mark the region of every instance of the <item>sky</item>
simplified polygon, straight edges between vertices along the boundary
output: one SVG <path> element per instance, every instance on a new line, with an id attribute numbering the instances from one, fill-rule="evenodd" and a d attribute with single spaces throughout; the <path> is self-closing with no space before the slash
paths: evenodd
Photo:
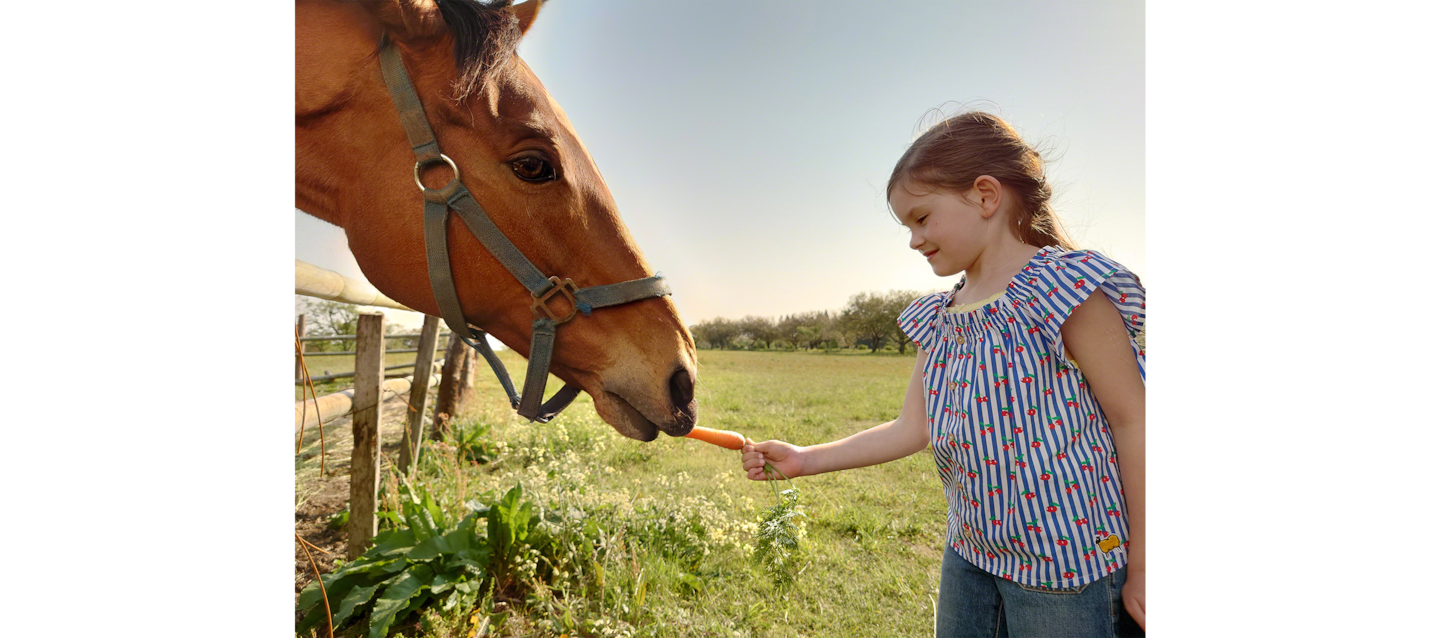
<path id="1" fill-rule="evenodd" d="M 566 113 L 600 169 L 624 220 L 652 268 L 666 276 L 682 319 L 689 325 L 718 317 L 769 316 L 842 308 L 853 294 L 894 290 L 929 292 L 954 283 L 935 276 L 888 211 L 882 190 L 895 162 L 922 127 L 972 107 L 1000 114 L 1052 160 L 1047 169 L 1061 219 L 1077 244 L 1109 255 L 1145 277 L 1145 10 L 1142 2 L 694 2 L 557 0 L 545 6 L 518 51 Z M 296 211 L 295 257 L 358 279 L 363 276 L 344 246 L 343 231 Z M 419 317 L 388 312 L 389 320 L 414 325 Z"/>

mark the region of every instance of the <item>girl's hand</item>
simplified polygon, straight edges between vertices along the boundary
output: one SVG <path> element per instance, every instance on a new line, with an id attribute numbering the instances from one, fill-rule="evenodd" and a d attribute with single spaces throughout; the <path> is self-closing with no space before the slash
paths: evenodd
<path id="1" fill-rule="evenodd" d="M 767 476 L 763 468 L 767 462 L 786 477 L 795 478 L 803 475 L 803 449 L 781 441 L 774 440 L 758 443 L 746 439 L 742 452 L 742 464 L 750 480 L 779 480 L 780 476 Z"/>
<path id="2" fill-rule="evenodd" d="M 1143 631 L 1145 627 L 1145 612 L 1144 608 L 1145 596 L 1145 571 L 1128 571 L 1125 584 L 1122 588 L 1122 599 L 1126 609 Z"/>

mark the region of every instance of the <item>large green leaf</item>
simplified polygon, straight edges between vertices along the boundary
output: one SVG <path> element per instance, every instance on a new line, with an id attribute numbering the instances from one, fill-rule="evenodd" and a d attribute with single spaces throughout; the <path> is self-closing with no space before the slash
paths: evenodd
<path id="1" fill-rule="evenodd" d="M 468 501 L 464 504 L 466 508 L 472 511 L 472 513 L 484 515 L 489 511 L 491 507 L 477 500 L 473 499 Z"/>
<path id="2" fill-rule="evenodd" d="M 487 516 L 487 542 L 492 556 L 497 560 L 507 554 L 513 539 L 511 535 L 509 526 L 504 522 L 505 511 L 499 506 L 491 509 Z"/>
<path id="3" fill-rule="evenodd" d="M 445 562 L 443 569 L 446 572 L 452 572 L 462 568 L 468 573 L 477 578 L 486 578 L 489 574 L 488 563 L 490 559 L 490 548 L 486 546 L 479 546 L 473 549 L 462 550 L 453 558 Z"/>
<path id="4" fill-rule="evenodd" d="M 376 591 L 383 583 L 377 583 L 368 587 L 356 587 L 341 601 L 339 606 L 334 613 L 333 625 L 338 628 L 360 607 L 370 602 Z"/>
<path id="5" fill-rule="evenodd" d="M 451 554 L 455 552 L 448 542 L 448 537 L 438 535 L 429 537 L 417 545 L 405 555 L 406 559 L 412 561 L 427 561 L 443 554 Z"/>
<path id="6" fill-rule="evenodd" d="M 362 556 L 362 560 L 367 558 L 372 559 L 380 558 L 406 552 L 417 543 L 415 532 L 408 528 L 398 528 L 382 532 L 375 537 L 373 546 Z"/>
<path id="7" fill-rule="evenodd" d="M 297 602 L 297 610 L 309 610 L 296 627 L 296 632 L 302 632 L 318 625 L 325 620 L 325 610 L 320 593 L 319 584 L 324 582 L 326 597 L 330 601 L 332 614 L 340 600 L 348 595 L 356 585 L 378 579 L 382 576 L 363 572 L 354 572 L 346 574 L 333 573 L 323 575 L 319 581 L 313 581 L 305 587 Z"/>
<path id="8" fill-rule="evenodd" d="M 324 584 L 326 596 L 333 601 L 347 594 L 351 588 L 367 579 L 364 573 L 352 573 L 346 574 L 332 573 L 322 575 L 320 580 L 314 581 L 306 585 L 298 599 L 296 605 L 298 610 L 304 610 L 321 603 L 320 584 Z"/>
<path id="9" fill-rule="evenodd" d="M 511 519 L 512 533 L 516 542 L 523 542 L 528 536 L 530 530 L 538 518 L 532 514 L 533 506 L 531 502 L 527 501 L 520 504 L 517 510 L 513 515 Z"/>
<path id="10" fill-rule="evenodd" d="M 423 491 L 422 505 L 425 512 L 429 515 L 432 524 L 438 529 L 449 528 L 449 519 L 428 490 Z"/>
<path id="11" fill-rule="evenodd" d="M 448 547 L 452 548 L 448 553 L 453 553 L 472 548 L 476 537 L 475 525 L 477 520 L 475 514 L 470 514 L 460 521 L 456 528 L 444 534 Z"/>
<path id="12" fill-rule="evenodd" d="M 369 628 L 369 638 L 383 638 L 399 613 L 407 607 L 411 598 L 424 587 L 433 576 L 431 569 L 425 565 L 419 565 L 414 569 L 404 572 L 387 582 L 387 586 L 372 611 Z"/>
<path id="13" fill-rule="evenodd" d="M 409 562 L 403 559 L 399 559 L 385 562 L 379 569 L 379 573 L 386 574 L 392 574 L 403 570 L 410 566 Z"/>
<path id="14" fill-rule="evenodd" d="M 427 489 L 421 484 L 418 495 L 415 486 L 406 478 L 401 476 L 402 508 L 408 526 L 416 531 L 417 538 L 422 539 L 439 533 L 436 517 L 432 515 L 432 511 L 439 512 L 438 506 L 431 508 L 435 501 Z"/>
<path id="15" fill-rule="evenodd" d="M 325 610 L 324 605 L 315 605 L 305 614 L 305 618 L 300 618 L 300 624 L 295 625 L 295 633 L 300 634 L 309 631 L 312 626 L 319 625 L 324 622 L 325 616 Z"/>
<path id="16" fill-rule="evenodd" d="M 455 585 L 456 575 L 442 573 L 435 576 L 429 586 L 430 591 L 436 595 L 443 594 Z M 459 578 L 463 578 L 462 574 Z"/>

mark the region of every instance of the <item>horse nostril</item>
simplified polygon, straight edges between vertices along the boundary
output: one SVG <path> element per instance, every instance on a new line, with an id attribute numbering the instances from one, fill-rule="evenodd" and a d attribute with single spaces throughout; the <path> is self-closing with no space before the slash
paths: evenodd
<path id="1" fill-rule="evenodd" d="M 670 379 L 669 388 L 672 402 L 675 408 L 683 412 L 690 412 L 689 407 L 694 397 L 694 379 L 689 370 L 682 368 L 674 373 Z"/>

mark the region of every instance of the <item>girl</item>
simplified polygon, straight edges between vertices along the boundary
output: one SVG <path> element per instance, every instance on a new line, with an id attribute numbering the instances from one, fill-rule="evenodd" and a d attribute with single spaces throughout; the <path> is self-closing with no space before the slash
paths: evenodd
<path id="1" fill-rule="evenodd" d="M 901 329 L 917 344 L 918 356 L 898 418 L 841 440 L 801 448 L 781 441 L 746 442 L 741 460 L 751 480 L 766 480 L 765 463 L 792 477 L 862 467 L 902 458 L 931 446 L 948 503 L 947 549 L 942 560 L 935 636 L 1095 636 L 1144 635 L 1144 501 L 1145 355 L 1133 339 L 1144 323 L 1144 290 L 1135 274 L 1097 252 L 1075 250 L 1052 212 L 1041 159 L 1007 123 L 992 115 L 973 112 L 949 118 L 920 136 L 897 162 L 886 189 L 891 209 L 911 235 L 910 244 L 941 278 L 963 273 L 953 289 L 916 299 L 898 318 Z"/>

